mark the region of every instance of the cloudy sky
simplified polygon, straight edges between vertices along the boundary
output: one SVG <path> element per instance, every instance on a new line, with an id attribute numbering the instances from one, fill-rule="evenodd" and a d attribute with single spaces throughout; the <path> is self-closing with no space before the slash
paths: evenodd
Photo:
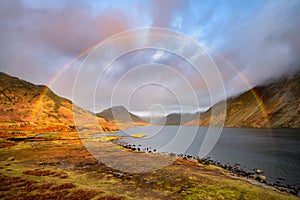
<path id="1" fill-rule="evenodd" d="M 119 0 L 110 1 L 106 0 L 89 1 L 71 0 L 53 0 L 49 1 L 37 0 L 0 0 L 0 70 L 34 83 L 48 85 L 56 93 L 72 100 L 81 107 L 94 111 L 99 111 L 113 105 L 124 105 L 131 110 L 140 112 L 158 109 L 166 113 L 180 110 L 190 112 L 207 108 L 224 97 L 221 86 L 225 87 L 226 97 L 238 94 L 271 78 L 277 77 L 284 73 L 298 70 L 300 65 L 300 0 L 253 0 L 249 1 L 229 0 L 204 1 L 198 0 Z M 126 41 L 116 39 L 113 45 L 107 45 L 104 52 L 95 50 L 98 54 L 90 55 L 92 47 L 117 34 L 134 29 L 156 27 L 176 32 L 183 37 L 192 39 L 203 49 L 183 48 L 182 52 L 178 51 L 177 39 L 187 46 L 192 46 L 182 38 L 174 36 L 174 41 L 166 39 L 162 48 L 154 48 L 155 44 L 144 43 L 144 35 L 137 35 Z M 102 54 L 111 54 L 112 61 L 105 70 L 100 63 Z M 133 45 L 132 43 L 140 45 L 123 54 L 117 54 L 116 48 Z M 208 52 L 217 68 L 202 57 L 194 56 Z M 191 62 L 192 58 L 197 61 L 201 72 L 197 71 Z M 222 75 L 221 83 L 217 71 Z M 187 58 L 177 54 L 188 55 Z"/>

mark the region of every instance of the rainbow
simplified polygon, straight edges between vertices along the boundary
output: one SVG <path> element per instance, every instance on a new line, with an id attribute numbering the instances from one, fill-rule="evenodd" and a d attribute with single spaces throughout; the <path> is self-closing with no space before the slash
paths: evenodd
<path id="1" fill-rule="evenodd" d="M 107 42 L 107 40 L 103 40 L 105 41 L 100 42 L 95 45 L 93 45 L 90 47 L 84 50 L 76 55 L 69 61 L 64 65 L 62 67 L 51 79 L 47 84 L 45 88 L 41 93 L 38 98 L 36 102 L 33 110 L 30 116 L 30 121 L 37 121 L 37 115 L 38 111 L 41 106 L 43 102 L 43 99 L 47 92 L 49 91 L 50 87 L 64 71 L 70 67 L 75 61 L 81 58 L 86 55 L 96 47 Z M 115 36 L 113 36 L 109 38 L 113 38 Z"/>
<path id="2" fill-rule="evenodd" d="M 211 49 L 208 48 L 207 50 L 214 55 L 223 61 L 233 69 L 241 78 L 248 87 L 251 90 L 249 90 L 253 96 L 257 103 L 257 104 L 259 107 L 264 118 L 264 122 L 267 127 L 267 128 L 271 128 L 267 111 L 266 110 L 262 100 L 260 96 L 249 81 L 248 80 L 246 76 L 239 70 L 237 66 L 236 66 L 223 56 L 219 54 L 218 54 Z"/>
<path id="3" fill-rule="evenodd" d="M 41 93 L 38 98 L 36 102 L 33 110 L 30 116 L 30 120 L 35 122 L 36 120 L 37 122 L 37 114 L 39 109 L 42 105 L 43 101 L 43 99 L 47 93 L 50 89 L 50 86 L 56 81 L 58 77 L 60 77 L 63 72 L 67 69 L 77 60 L 88 54 L 91 50 L 97 46 L 98 44 L 87 49 L 80 53 L 79 53 L 75 56 L 62 67 L 51 79 L 47 84 L 45 88 Z"/>
<path id="4" fill-rule="evenodd" d="M 58 77 L 76 61 L 86 55 L 92 50 L 99 45 L 100 45 L 106 42 L 108 40 L 105 40 L 101 42 L 88 48 L 82 52 L 73 57 L 73 58 L 64 65 L 62 67 L 51 79 L 45 88 L 39 96 L 36 102 L 33 110 L 30 116 L 30 120 L 33 121 L 37 121 L 37 115 L 38 111 L 41 106 L 42 105 L 44 96 L 46 95 L 49 90 L 50 86 L 56 81 Z M 215 52 L 207 47 L 205 47 L 206 50 L 216 56 L 227 64 L 238 74 L 248 87 L 249 88 L 259 107 L 261 111 L 264 118 L 264 121 L 268 129 L 269 128 L 270 128 L 269 118 L 261 98 L 260 97 L 246 77 L 236 66 L 223 56 Z M 113 35 L 111 38 L 114 37 Z"/>

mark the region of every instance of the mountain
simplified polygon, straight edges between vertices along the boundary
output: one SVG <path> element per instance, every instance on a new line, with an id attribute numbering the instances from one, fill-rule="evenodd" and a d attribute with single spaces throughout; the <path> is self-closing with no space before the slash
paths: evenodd
<path id="1" fill-rule="evenodd" d="M 255 127 L 259 128 L 263 127 L 282 128 L 300 128 L 300 72 L 293 75 L 286 75 L 276 80 L 271 80 L 266 84 L 262 86 L 258 86 L 236 97 L 231 98 L 226 101 L 226 109 L 225 127 Z M 225 102 L 220 102 L 204 113 L 200 113 L 200 120 L 197 119 L 199 126 L 208 126 L 212 117 L 216 123 L 219 123 L 224 113 L 221 112 L 221 107 Z M 211 116 L 212 109 L 216 110 L 217 115 Z M 190 125 L 196 121 L 193 120 L 185 124 Z"/>
<path id="2" fill-rule="evenodd" d="M 96 116 L 103 118 L 108 122 L 109 121 L 115 121 L 124 123 L 129 122 L 145 123 L 146 122 L 139 117 L 138 116 L 131 113 L 124 107 L 122 106 L 115 106 L 108 109 L 101 111 L 103 112 L 96 113 Z"/>
<path id="3" fill-rule="evenodd" d="M 193 113 L 195 114 L 189 113 L 173 113 L 169 114 L 160 121 L 165 122 L 165 125 L 182 125 L 187 122 L 188 122 L 197 118 L 199 118 L 199 113 Z"/>
<path id="4" fill-rule="evenodd" d="M 71 101 L 56 95 L 47 87 L 42 85 L 35 85 L 33 84 L 15 77 L 12 77 L 0 71 L 0 113 L 1 111 L 0 119 L 1 121 L 5 120 L 16 121 L 22 121 L 41 122 L 45 121 L 50 122 L 64 122 L 69 123 L 73 121 L 72 112 L 72 103 Z M 77 108 L 80 113 L 84 111 Z"/>
<path id="5" fill-rule="evenodd" d="M 167 125 L 183 125 L 188 122 L 199 118 L 199 113 L 171 113 L 165 116 L 162 116 L 140 117 L 142 120 L 152 125 L 162 126 Z M 197 126 L 197 122 L 191 125 L 193 125 Z"/>
<path id="6" fill-rule="evenodd" d="M 54 123 L 59 123 L 71 125 L 74 125 L 74 113 L 76 113 L 76 116 L 82 116 L 82 122 L 85 122 L 93 116 L 91 113 L 75 105 L 69 100 L 58 96 L 46 86 L 42 85 L 36 85 L 20 79 L 15 77 L 10 76 L 0 71 L 0 83 L 1 81 L 0 90 L 0 122 L 10 122 L 14 123 L 19 122 L 28 122 L 37 124 Z"/>
<path id="7" fill-rule="evenodd" d="M 262 86 L 258 86 L 236 97 L 232 97 L 226 101 L 226 114 L 225 127 L 270 127 L 279 128 L 283 127 L 300 128 L 300 72 L 293 75 L 283 77 L 278 80 L 272 80 Z M 10 76 L 0 71 L 0 122 L 13 124 L 26 122 L 36 124 L 58 123 L 70 126 L 74 126 L 74 116 L 76 116 L 76 126 L 88 126 L 95 123 L 95 115 L 73 104 L 70 100 L 60 97 L 53 92 L 46 86 L 33 84 L 15 77 Z M 123 106 L 117 106 L 103 111 L 97 114 L 96 122 L 100 124 L 105 131 L 114 131 L 125 127 L 139 125 L 147 125 L 143 119 L 129 112 Z M 209 126 L 212 117 L 215 123 L 220 122 L 224 113 L 221 113 L 221 106 L 224 102 L 220 102 L 204 113 L 200 113 L 200 119 L 194 114 L 180 114 L 176 113 L 170 114 L 160 120 L 166 122 L 166 125 L 176 125 L 180 124 L 191 125 Z M 212 108 L 219 114 L 211 116 L 211 112 Z M 258 103 L 261 99 L 262 106 Z"/>
<path id="8" fill-rule="evenodd" d="M 58 130 L 75 130 L 75 121 L 77 127 L 84 127 L 86 128 L 99 127 L 99 125 L 106 130 L 112 131 L 120 128 L 112 124 L 106 123 L 104 119 L 95 117 L 92 113 L 77 106 L 67 99 L 58 96 L 46 86 L 33 84 L 15 77 L 10 76 L 0 71 L 0 121 L 2 129 L 12 128 L 25 129 L 29 130 L 34 127 L 38 127 L 38 129 L 44 129 L 50 126 L 51 131 Z M 74 116 L 77 120 L 74 121 Z"/>

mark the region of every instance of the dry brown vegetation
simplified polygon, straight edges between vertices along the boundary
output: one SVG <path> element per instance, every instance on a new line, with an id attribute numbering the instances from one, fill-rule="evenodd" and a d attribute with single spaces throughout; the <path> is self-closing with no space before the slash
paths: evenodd
<path id="1" fill-rule="evenodd" d="M 0 199 L 89 199 L 110 200 L 133 199 L 265 199 L 298 199 L 297 197 L 252 184 L 244 180 L 240 180 L 235 177 L 229 176 L 227 171 L 213 166 L 206 166 L 196 161 L 179 159 L 167 166 L 154 171 L 139 173 L 123 172 L 107 166 L 102 162 L 93 157 L 83 144 L 81 137 L 99 130 L 100 126 L 105 133 L 136 125 L 146 125 L 138 122 L 129 124 L 112 121 L 107 121 L 79 108 L 66 99 L 59 97 L 44 86 L 37 86 L 10 76 L 0 72 L 0 79 L 1 83 L 0 94 Z M 135 153 L 107 141 L 96 138 L 86 144 L 96 144 L 102 149 L 112 148 L 106 152 L 114 154 L 101 155 L 112 160 L 122 158 L 124 152 L 131 153 L 134 157 L 124 157 L 127 166 L 135 167 L 137 154 L 141 157 L 147 157 L 145 153 Z M 148 155 L 158 161 L 165 161 L 167 156 L 155 154 Z M 76 126 L 81 128 L 81 133 L 76 133 L 73 114 L 77 117 Z M 144 162 L 147 166 L 152 163 Z"/>
<path id="2" fill-rule="evenodd" d="M 9 176 L 0 174 L 0 179 L 1 182 L 0 187 L 0 198 L 3 199 L 62 199 L 90 199 L 101 193 L 101 192 L 93 190 L 88 190 L 76 189 L 76 186 L 71 183 L 56 184 L 54 183 L 41 183 L 27 178 L 15 176 Z"/>
<path id="3" fill-rule="evenodd" d="M 177 159 L 173 164 L 155 171 L 144 173 L 132 173 L 119 171 L 108 167 L 93 157 L 78 138 L 78 134 L 74 132 L 62 132 L 54 134 L 52 140 L 28 140 L 15 142 L 16 145 L 0 149 L 0 198 L 5 199 L 118 199 L 205 199 L 297 199 L 296 197 L 254 185 L 232 177 L 225 170 L 212 166 L 205 166 L 193 160 Z M 127 164 L 135 165 L 135 160 L 129 159 Z M 107 142 L 99 142 L 100 145 L 107 146 Z M 158 159 L 162 159 L 160 155 L 154 155 Z M 46 138 L 52 137 L 47 134 Z"/>
<path id="4" fill-rule="evenodd" d="M 27 170 L 23 172 L 23 174 L 27 174 L 37 176 L 47 176 L 58 177 L 63 179 L 68 177 L 68 175 L 66 173 L 62 172 L 55 172 L 50 170 L 36 169 L 34 170 Z"/>

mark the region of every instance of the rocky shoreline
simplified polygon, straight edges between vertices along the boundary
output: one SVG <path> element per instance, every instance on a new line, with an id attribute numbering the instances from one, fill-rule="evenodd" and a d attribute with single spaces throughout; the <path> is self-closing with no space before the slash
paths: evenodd
<path id="1" fill-rule="evenodd" d="M 219 167 L 215 166 L 208 160 L 197 160 L 189 156 L 171 154 L 175 161 L 169 165 L 160 169 L 145 173 L 129 173 L 121 171 L 115 168 L 111 168 L 97 160 L 82 143 L 77 132 L 62 132 L 57 134 L 52 133 L 40 135 L 40 133 L 33 138 L 31 133 L 25 140 L 20 139 L 1 140 L 2 144 L 8 143 L 14 145 L 10 147 L 6 147 L 0 148 L 0 173 L 1 177 L 4 181 L 0 185 L 0 197 L 8 197 L 10 199 L 17 199 L 23 197 L 34 199 L 37 198 L 59 198 L 63 199 L 80 196 L 85 196 L 85 199 L 186 199 L 262 199 L 299 199 L 297 196 L 276 190 L 258 181 L 235 175 Z M 102 140 L 92 138 L 91 141 L 96 143 L 102 148 L 107 148 L 109 144 L 112 149 L 118 149 L 115 159 L 121 157 L 125 159 L 128 166 L 132 166 L 136 164 L 135 153 L 144 156 L 152 156 L 158 159 L 166 159 L 167 155 L 162 155 L 154 149 L 148 148 L 148 153 L 140 146 L 122 148 L 118 145 L 108 142 L 115 138 L 121 138 L 112 136 Z M 133 157 L 129 157 L 123 156 L 125 151 L 130 151 Z M 139 153 L 136 151 L 143 151 L 146 153 Z M 89 198 L 85 195 L 91 195 Z M 26 183 L 25 187 L 22 183 Z M 146 164 L 149 162 L 142 162 Z"/>
<path id="2" fill-rule="evenodd" d="M 205 165 L 212 165 L 217 166 L 229 172 L 228 175 L 235 179 L 243 180 L 253 184 L 279 191 L 291 194 L 300 197 L 300 188 L 295 188 L 287 186 L 282 185 L 279 183 L 271 183 L 267 182 L 267 178 L 264 174 L 263 170 L 259 169 L 254 169 L 250 171 L 242 169 L 240 164 L 228 165 L 230 164 L 224 164 L 218 161 L 214 160 L 209 157 L 205 158 L 194 157 L 190 155 L 179 154 L 163 152 L 159 152 L 155 149 L 150 147 L 142 147 L 141 145 L 129 144 L 118 139 L 115 139 L 111 141 L 116 144 L 132 151 L 148 153 L 163 154 L 167 154 L 173 157 L 180 159 L 191 161 Z M 37 137 L 27 137 L 25 138 L 9 138 L 8 141 L 18 142 L 25 141 L 36 141 L 51 140 L 51 138 Z"/>
<path id="3" fill-rule="evenodd" d="M 196 157 L 189 155 L 170 153 L 164 152 L 160 152 L 160 154 L 168 154 L 173 157 L 177 157 L 186 160 L 195 160 L 199 163 L 205 165 L 212 165 L 217 166 L 226 170 L 232 175 L 237 178 L 241 178 L 244 180 L 256 185 L 259 185 L 263 187 L 266 187 L 283 192 L 285 192 L 299 197 L 300 195 L 300 188 L 295 188 L 288 186 L 281 185 L 278 181 L 278 183 L 271 183 L 267 182 L 267 178 L 264 174 L 264 171 L 260 169 L 253 169 L 253 171 L 252 172 L 241 168 L 240 164 L 228 165 L 230 164 L 224 164 L 218 161 L 214 160 L 209 157 L 203 158 Z M 139 152 L 152 153 L 157 153 L 159 152 L 155 149 L 150 148 L 152 147 L 142 147 L 141 145 L 129 144 L 126 142 L 121 141 L 118 139 L 112 141 L 114 142 L 114 143 L 123 147 L 130 150 Z"/>

